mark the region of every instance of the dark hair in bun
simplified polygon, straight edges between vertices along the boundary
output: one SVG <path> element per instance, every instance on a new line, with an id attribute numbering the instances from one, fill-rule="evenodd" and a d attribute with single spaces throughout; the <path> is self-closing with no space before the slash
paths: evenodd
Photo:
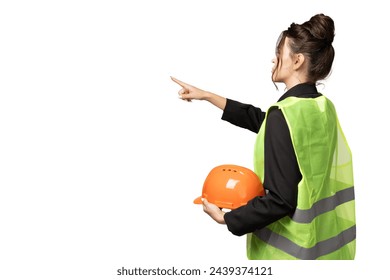
<path id="1" fill-rule="evenodd" d="M 335 35 L 334 21 L 330 17 L 323 14 L 317 14 L 310 18 L 310 20 L 300 24 L 292 23 L 288 29 L 282 32 L 277 44 L 277 51 L 281 48 L 287 36 L 290 40 L 290 48 L 293 53 L 303 53 L 309 61 L 308 70 L 308 76 L 309 82 L 316 83 L 317 81 L 325 79 L 330 74 L 335 53 L 332 43 Z"/>

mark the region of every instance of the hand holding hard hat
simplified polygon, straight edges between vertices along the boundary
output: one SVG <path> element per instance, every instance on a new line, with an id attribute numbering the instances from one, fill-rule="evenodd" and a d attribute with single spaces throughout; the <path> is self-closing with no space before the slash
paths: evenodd
<path id="1" fill-rule="evenodd" d="M 204 212 L 208 214 L 210 217 L 220 224 L 225 224 L 225 222 L 224 218 L 225 212 L 221 210 L 218 206 L 207 201 L 207 199 L 203 198 L 202 197 L 203 208 Z"/>
<path id="2" fill-rule="evenodd" d="M 226 164 L 227 165 L 221 165 L 216 167 L 211 170 L 206 178 L 203 186 L 202 195 L 194 200 L 194 204 L 202 204 L 202 199 L 207 199 L 207 202 L 214 204 L 220 208 L 234 209 L 247 204 L 248 201 L 258 196 L 264 196 L 264 189 L 260 180 L 256 174 L 251 170 L 242 166 Z"/>

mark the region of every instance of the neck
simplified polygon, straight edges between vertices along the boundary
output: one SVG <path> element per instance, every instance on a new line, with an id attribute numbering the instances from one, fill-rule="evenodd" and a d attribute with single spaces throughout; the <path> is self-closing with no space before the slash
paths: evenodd
<path id="1" fill-rule="evenodd" d="M 299 84 L 306 83 L 309 81 L 305 78 L 302 78 L 302 75 L 300 78 L 300 75 L 296 75 L 295 77 L 290 77 L 292 78 L 287 81 L 285 81 L 285 83 L 287 90 L 288 90 L 293 87 Z"/>

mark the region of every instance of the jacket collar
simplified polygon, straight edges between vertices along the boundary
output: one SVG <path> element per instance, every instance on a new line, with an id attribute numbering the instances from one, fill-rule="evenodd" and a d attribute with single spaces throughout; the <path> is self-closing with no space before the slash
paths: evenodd
<path id="1" fill-rule="evenodd" d="M 287 98 L 288 97 L 294 97 L 311 98 L 315 98 L 321 96 L 320 92 L 319 94 L 315 85 L 316 84 L 303 83 L 295 86 L 291 88 L 282 95 L 278 101 L 278 102 L 283 100 Z"/>

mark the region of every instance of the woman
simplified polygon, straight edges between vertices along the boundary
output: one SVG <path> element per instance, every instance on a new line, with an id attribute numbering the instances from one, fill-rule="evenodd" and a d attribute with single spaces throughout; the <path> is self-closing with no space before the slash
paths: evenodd
<path id="1" fill-rule="evenodd" d="M 256 197 L 243 206 L 226 213 L 213 204 L 204 199 L 203 204 L 204 211 L 220 224 L 226 224 L 229 230 L 236 235 L 247 234 L 247 254 L 249 259 L 354 259 L 356 242 L 354 191 L 351 153 L 338 121 L 336 112 L 331 101 L 317 91 L 316 84 L 327 77 L 331 70 L 334 57 L 334 50 L 332 44 L 334 37 L 334 22 L 329 16 L 318 14 L 302 24 L 292 23 L 289 28 L 281 33 L 276 48 L 276 56 L 273 60 L 272 79 L 273 83 L 285 83 L 286 91 L 274 105 L 270 107 L 266 113 L 251 105 L 240 103 L 200 89 L 173 78 L 182 88 L 178 93 L 183 100 L 206 100 L 223 110 L 222 119 L 236 125 L 258 133 L 254 154 L 254 171 L 260 178 L 267 193 L 264 197 Z"/>

